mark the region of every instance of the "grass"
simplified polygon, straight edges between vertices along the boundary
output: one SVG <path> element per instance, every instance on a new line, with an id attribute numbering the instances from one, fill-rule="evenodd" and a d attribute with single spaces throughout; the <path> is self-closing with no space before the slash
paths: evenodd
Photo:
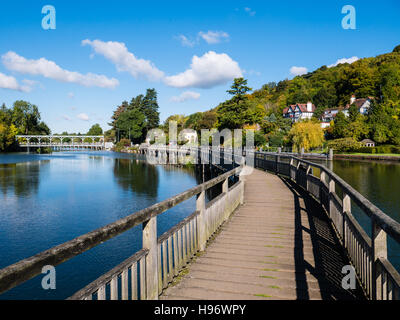
<path id="1" fill-rule="evenodd" d="M 340 155 L 350 155 L 371 156 L 389 156 L 400 157 L 400 154 L 384 153 L 374 153 L 376 154 L 370 153 L 340 153 Z"/>
<path id="2" fill-rule="evenodd" d="M 271 298 L 273 296 L 262 294 L 254 294 L 254 296 L 267 298 Z"/>
<path id="3" fill-rule="evenodd" d="M 264 269 L 261 270 L 265 271 L 275 271 L 276 272 L 280 270 L 278 269 L 271 269 L 268 268 Z"/>
<path id="4" fill-rule="evenodd" d="M 262 278 L 273 279 L 278 279 L 276 277 L 270 276 L 259 276 Z"/>

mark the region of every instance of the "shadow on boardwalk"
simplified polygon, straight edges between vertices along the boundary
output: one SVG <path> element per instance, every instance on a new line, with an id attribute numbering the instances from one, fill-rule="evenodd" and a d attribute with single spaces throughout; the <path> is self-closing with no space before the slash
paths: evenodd
<path id="1" fill-rule="evenodd" d="M 185 268 L 185 273 L 177 284 L 166 289 L 159 299 L 250 300 L 343 300 L 366 299 L 360 287 L 347 291 L 342 288 L 341 281 L 345 275 L 341 273 L 343 266 L 350 264 L 326 214 L 318 203 L 302 189 L 289 180 L 277 176 L 260 170 L 254 170 L 251 174 L 245 177 L 244 202 L 221 227 L 218 235 L 208 244 L 205 251 L 194 261 Z"/>
<path id="2" fill-rule="evenodd" d="M 365 299 L 365 296 L 358 282 L 356 282 L 356 290 L 344 290 L 341 283 L 344 276 L 341 272 L 344 265 L 350 264 L 349 260 L 343 249 L 328 217 L 321 207 L 321 205 L 300 187 L 288 179 L 280 177 L 294 195 L 295 215 L 295 250 L 294 252 L 295 260 L 297 291 L 297 298 L 301 300 L 307 300 L 310 298 L 308 294 L 308 288 L 303 288 L 308 285 L 304 275 L 307 271 L 313 275 L 318 281 L 321 293 L 322 300 L 342 300 Z M 303 253 L 303 232 L 309 233 L 311 239 L 315 263 L 315 266 L 310 265 L 304 258 Z M 301 221 L 301 211 L 305 212 L 308 218 L 309 228 L 304 227 Z M 299 203 L 302 198 L 303 208 Z"/>

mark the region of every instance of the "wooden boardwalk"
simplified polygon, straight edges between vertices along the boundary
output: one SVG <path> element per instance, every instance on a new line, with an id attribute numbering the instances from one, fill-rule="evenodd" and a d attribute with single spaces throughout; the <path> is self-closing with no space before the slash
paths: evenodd
<path id="1" fill-rule="evenodd" d="M 349 263 L 329 221 L 319 204 L 292 183 L 277 176 L 255 169 L 252 174 L 246 177 L 244 202 L 221 228 L 220 234 L 210 242 L 204 253 L 188 266 L 187 274 L 177 284 L 166 289 L 159 299 L 217 299 L 226 300 L 249 299 L 253 300 L 258 299 L 274 300 L 279 299 L 359 299 L 364 297 L 361 289 L 345 291 L 341 286 L 343 275 L 341 271 L 343 266 Z"/>

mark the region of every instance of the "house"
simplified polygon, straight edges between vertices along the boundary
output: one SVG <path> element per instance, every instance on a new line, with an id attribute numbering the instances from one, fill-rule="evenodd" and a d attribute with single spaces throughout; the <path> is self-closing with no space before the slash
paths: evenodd
<path id="1" fill-rule="evenodd" d="M 310 102 L 305 103 L 307 104 L 300 104 L 298 103 L 294 105 L 291 105 L 283 110 L 283 117 L 285 118 L 289 118 L 294 122 L 296 122 L 300 120 L 311 119 L 315 111 L 315 105 Z"/>
<path id="2" fill-rule="evenodd" d="M 349 110 L 350 108 L 353 104 L 357 106 L 359 113 L 365 115 L 367 114 L 373 97 L 358 99 L 353 95 L 352 96 L 350 100 L 350 103 L 343 107 L 332 108 L 324 110 L 324 112 L 321 117 L 321 126 L 324 128 L 329 127 L 331 121 L 335 119 L 336 115 L 340 112 L 343 112 L 346 117 L 350 116 L 349 115 Z"/>
<path id="3" fill-rule="evenodd" d="M 350 100 L 350 104 L 346 105 L 346 108 L 349 109 L 351 105 L 355 104 L 361 114 L 365 115 L 367 114 L 371 104 L 371 102 L 373 99 L 373 97 L 364 98 L 358 99 L 357 100 L 353 94 Z"/>
<path id="4" fill-rule="evenodd" d="M 191 129 L 183 129 L 179 134 L 179 140 L 188 144 L 197 144 L 198 140 L 197 133 L 195 130 Z"/>
<path id="5" fill-rule="evenodd" d="M 361 141 L 361 144 L 366 147 L 375 147 L 375 142 L 373 140 L 367 139 L 365 139 Z"/>

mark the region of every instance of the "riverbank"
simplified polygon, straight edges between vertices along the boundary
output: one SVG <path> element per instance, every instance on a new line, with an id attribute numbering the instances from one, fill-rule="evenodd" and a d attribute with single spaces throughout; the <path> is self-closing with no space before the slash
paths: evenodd
<path id="1" fill-rule="evenodd" d="M 400 162 L 400 155 L 396 155 L 376 154 L 334 154 L 334 160 L 364 160 L 385 161 L 396 161 Z"/>

